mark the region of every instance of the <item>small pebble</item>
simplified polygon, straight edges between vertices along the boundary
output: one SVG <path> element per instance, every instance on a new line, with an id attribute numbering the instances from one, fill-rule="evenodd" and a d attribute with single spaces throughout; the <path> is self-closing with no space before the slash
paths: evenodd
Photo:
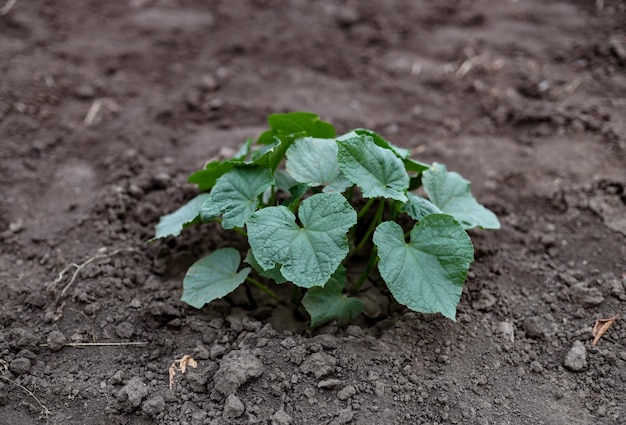
<path id="1" fill-rule="evenodd" d="M 346 400 L 350 398 L 356 394 L 356 389 L 353 385 L 349 385 L 340 390 L 337 395 L 340 400 Z"/>
<path id="2" fill-rule="evenodd" d="M 47 338 L 47 343 L 49 348 L 53 351 L 57 351 L 64 347 L 67 342 L 67 339 L 64 334 L 59 331 L 55 330 L 50 333 Z"/>
<path id="3" fill-rule="evenodd" d="M 224 405 L 224 409 L 223 414 L 225 419 L 233 419 L 237 418 L 243 414 L 245 410 L 245 407 L 243 403 L 240 398 L 233 394 L 232 394 L 227 397 Z"/>
<path id="4" fill-rule="evenodd" d="M 586 360 L 586 350 L 585 346 L 581 341 L 576 340 L 573 345 L 569 352 L 568 352 L 564 361 L 564 366 L 569 369 L 575 372 L 581 371 L 585 369 L 587 365 Z"/>
<path id="5" fill-rule="evenodd" d="M 31 360 L 25 357 L 18 357 L 10 362 L 9 366 L 9 370 L 13 373 L 17 375 L 22 375 L 28 373 L 30 370 L 32 365 Z"/>

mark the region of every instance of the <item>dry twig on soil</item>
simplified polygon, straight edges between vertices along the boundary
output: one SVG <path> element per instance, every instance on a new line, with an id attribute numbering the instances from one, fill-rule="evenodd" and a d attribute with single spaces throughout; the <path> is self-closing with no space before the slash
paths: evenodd
<path id="1" fill-rule="evenodd" d="M 66 273 L 73 267 L 75 270 L 68 284 L 63 289 L 57 298 L 55 302 L 57 302 L 64 297 L 66 293 L 76 279 L 80 271 L 89 264 L 99 259 L 108 258 L 123 252 L 134 252 L 137 250 L 133 248 L 123 248 L 117 249 L 109 253 L 108 254 L 105 250 L 92 257 L 80 264 L 72 263 L 68 264 L 60 273 L 56 280 L 48 285 L 48 289 L 49 291 L 62 281 Z"/>
<path id="2" fill-rule="evenodd" d="M 17 0 L 8 0 L 2 8 L 0 8 L 0 16 L 3 16 L 9 13 L 10 10 L 14 7 L 17 2 Z"/>
<path id="3" fill-rule="evenodd" d="M 143 346 L 149 343 L 145 341 L 139 341 L 137 342 L 105 342 L 83 343 L 67 343 L 62 346 L 67 347 L 79 347 L 77 348 L 85 347 L 108 346 Z M 48 347 L 50 344 L 41 344 L 42 347 Z"/>
<path id="4" fill-rule="evenodd" d="M 51 413 L 48 408 L 44 405 L 42 403 L 34 394 L 34 393 L 22 385 L 10 379 L 0 375 L 0 379 L 4 380 L 4 381 L 16 386 L 24 391 L 38 403 L 41 408 L 46 419 L 46 423 L 48 423 L 48 417 Z"/>

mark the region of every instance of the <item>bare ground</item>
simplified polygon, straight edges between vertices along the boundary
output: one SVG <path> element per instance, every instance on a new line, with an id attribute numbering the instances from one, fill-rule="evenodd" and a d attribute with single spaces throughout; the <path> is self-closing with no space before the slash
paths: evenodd
<path id="1" fill-rule="evenodd" d="M 301 424 L 626 424 L 626 359 L 626 4 L 622 1 L 318 1 L 264 1 L 131 0 L 114 2 L 21 0 L 0 8 L 0 424 Z M 267 304 L 251 311 L 242 293 L 196 311 L 180 302 L 182 273 L 196 259 L 229 240 L 212 226 L 187 231 L 178 239 L 146 245 L 159 216 L 173 210 L 196 193 L 185 177 L 225 147 L 234 147 L 263 130 L 267 114 L 295 110 L 314 111 L 343 131 L 358 127 L 372 128 L 399 145 L 412 148 L 418 160 L 442 162 L 471 180 L 476 197 L 500 215 L 502 231 L 473 231 L 476 254 L 455 323 L 441 317 L 412 313 L 383 298 L 381 320 L 360 319 L 346 330 L 330 325 L 310 335 L 299 312 Z M 199 365 L 175 376 L 175 389 L 169 389 L 168 367 L 188 353 Z M 590 331 L 597 318 L 620 317 L 594 347 Z M 58 280 L 60 271 L 99 255 L 75 275 L 73 266 Z M 140 344 L 78 347 L 65 344 L 106 343 Z"/>

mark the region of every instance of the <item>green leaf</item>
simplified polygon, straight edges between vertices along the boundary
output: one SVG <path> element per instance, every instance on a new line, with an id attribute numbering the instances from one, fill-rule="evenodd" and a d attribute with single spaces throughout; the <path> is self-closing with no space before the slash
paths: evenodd
<path id="1" fill-rule="evenodd" d="M 430 167 L 429 165 L 412 159 L 410 158 L 405 158 L 404 157 L 403 162 L 407 171 L 421 173 L 429 169 Z"/>
<path id="2" fill-rule="evenodd" d="M 192 265 L 188 270 L 184 278 L 182 301 L 196 308 L 200 308 L 204 305 L 216 299 L 221 298 L 233 291 L 242 283 L 243 283 L 251 270 L 250 268 L 245 268 L 238 272 L 237 270 L 241 261 L 239 252 L 233 248 L 222 248 L 203 258 Z"/>
<path id="3" fill-rule="evenodd" d="M 233 159 L 244 161 L 247 159 L 251 152 L 253 140 L 252 138 L 248 138 L 244 143 L 239 150 L 233 157 Z"/>
<path id="4" fill-rule="evenodd" d="M 263 270 L 269 270 L 280 264 L 280 271 L 286 279 L 301 287 L 323 286 L 348 253 L 347 231 L 357 223 L 356 212 L 340 193 L 322 194 L 314 195 L 304 200 L 299 209 L 299 218 L 302 228 L 296 222 L 296 217 L 287 207 L 281 206 L 263 208 L 252 215 L 247 224 L 249 242 L 254 256 Z"/>
<path id="5" fill-rule="evenodd" d="M 408 198 L 408 202 L 403 205 L 402 212 L 406 212 L 409 216 L 416 220 L 421 220 L 428 215 L 433 214 L 442 214 L 442 212 L 437 206 L 433 204 L 428 200 L 422 197 L 412 193 L 408 192 L 407 194 Z"/>
<path id="6" fill-rule="evenodd" d="M 290 192 L 290 188 L 298 184 L 298 182 L 290 175 L 286 171 L 282 169 L 278 169 L 274 171 L 274 174 L 276 189 L 286 192 Z"/>
<path id="7" fill-rule="evenodd" d="M 258 195 L 262 193 L 274 183 L 274 179 L 269 168 L 257 166 L 241 166 L 233 169 L 219 179 L 211 192 L 210 196 L 202 206 L 200 213 L 203 221 L 209 221 L 223 213 L 222 226 L 226 229 L 231 229 L 235 227 L 243 227 L 250 216 L 258 208 Z"/>
<path id="8" fill-rule="evenodd" d="M 431 313 L 439 312 L 455 321 L 456 308 L 461 296 L 463 286 L 470 264 L 473 260 L 473 247 L 469 237 L 461 225 L 450 216 L 445 214 L 431 214 L 415 225 L 410 235 L 410 242 L 406 243 L 403 228 L 393 222 L 385 222 L 379 225 L 374 234 L 374 242 L 378 249 L 379 261 L 378 268 L 389 289 L 397 301 L 418 312 Z"/>
<path id="9" fill-rule="evenodd" d="M 360 187 L 364 197 L 382 197 L 395 199 L 404 202 L 408 201 L 405 193 L 409 185 L 409 177 L 402 162 L 391 150 L 379 147 L 372 140 L 371 136 L 363 135 L 337 141 L 339 169 L 349 181 Z"/>
<path id="10" fill-rule="evenodd" d="M 471 183 L 457 173 L 447 171 L 445 166 L 437 163 L 433 163 L 429 170 L 425 171 L 422 178 L 424 189 L 428 195 L 431 202 L 441 209 L 442 212 L 454 216 L 467 230 L 478 226 L 485 229 L 500 229 L 500 224 L 495 214 L 477 202 L 471 193 Z"/>
<path id="11" fill-rule="evenodd" d="M 334 138 L 336 134 L 334 128 L 330 123 L 322 121 L 317 114 L 306 112 L 293 112 L 282 114 L 273 114 L 268 117 L 268 123 L 270 127 L 277 136 L 284 135 L 292 135 L 301 133 L 306 136 L 321 138 Z"/>
<path id="12" fill-rule="evenodd" d="M 316 114 L 305 112 L 294 112 L 283 114 L 273 114 L 268 117 L 268 123 L 271 129 L 263 133 L 258 140 L 258 144 L 269 144 L 271 140 L 280 140 L 280 145 L 276 147 L 268 157 L 267 163 L 274 171 L 279 166 L 287 150 L 296 139 L 307 136 L 321 138 L 332 138 L 336 135 L 334 127 L 330 124 L 321 120 Z"/>
<path id="13" fill-rule="evenodd" d="M 367 136 L 371 137 L 373 142 L 379 147 L 391 150 L 398 158 L 402 159 L 406 170 L 408 171 L 420 173 L 428 169 L 429 165 L 420 162 L 409 158 L 410 153 L 411 153 L 409 149 L 402 148 L 394 145 L 373 131 L 366 129 L 357 129 L 338 138 L 338 140 L 344 140 L 353 138 L 356 136 Z"/>
<path id="14" fill-rule="evenodd" d="M 308 185 L 304 183 L 299 183 L 289 188 L 290 198 L 289 198 L 283 202 L 283 205 L 287 206 L 290 210 L 294 211 L 294 208 L 306 193 L 308 189 Z"/>
<path id="15" fill-rule="evenodd" d="M 339 169 L 337 158 L 337 142 L 333 139 L 321 139 L 309 137 L 305 137 L 296 140 L 286 152 L 286 170 L 296 181 L 307 184 L 312 187 L 325 186 L 324 192 L 331 192 L 336 191 L 341 192 L 351 185 L 349 181 L 343 177 Z"/>
<path id="16" fill-rule="evenodd" d="M 169 236 L 178 236 L 184 228 L 199 221 L 200 208 L 209 196 L 210 195 L 205 193 L 197 196 L 191 200 L 186 204 L 174 212 L 161 217 L 155 228 L 155 237 L 150 241 Z"/>
<path id="17" fill-rule="evenodd" d="M 216 184 L 217 179 L 228 172 L 237 165 L 243 164 L 243 161 L 237 159 L 223 161 L 217 159 L 206 164 L 204 169 L 195 172 L 189 176 L 188 181 L 197 185 L 200 191 L 208 191 Z"/>
<path id="18" fill-rule="evenodd" d="M 249 250 L 244 260 L 247 263 L 261 276 L 267 278 L 272 279 L 275 283 L 279 284 L 287 282 L 287 281 L 281 273 L 280 270 L 280 266 L 277 265 L 273 268 L 269 270 L 264 270 L 258 263 L 253 254 L 251 250 Z"/>
<path id="19" fill-rule="evenodd" d="M 357 298 L 347 296 L 342 293 L 346 280 L 346 269 L 342 265 L 333 274 L 323 287 L 315 287 L 308 289 L 301 302 L 311 317 L 311 329 L 334 320 L 338 321 L 339 326 L 344 326 L 350 322 L 363 311 L 364 307 L 362 301 Z"/>
<path id="20" fill-rule="evenodd" d="M 281 142 L 279 139 L 274 138 L 272 141 L 264 145 L 259 149 L 253 152 L 251 156 L 252 161 L 257 164 L 266 166 L 270 165 L 272 157 L 278 150 L 280 148 Z"/>
<path id="21" fill-rule="evenodd" d="M 340 137 L 340 139 L 347 139 L 354 138 L 356 134 L 356 136 L 369 136 L 376 145 L 382 148 L 388 149 L 392 151 L 398 157 L 402 159 L 408 158 L 410 154 L 410 150 L 396 146 L 391 143 L 378 134 L 370 130 L 366 129 L 356 129 L 351 132 L 345 135 Z"/>

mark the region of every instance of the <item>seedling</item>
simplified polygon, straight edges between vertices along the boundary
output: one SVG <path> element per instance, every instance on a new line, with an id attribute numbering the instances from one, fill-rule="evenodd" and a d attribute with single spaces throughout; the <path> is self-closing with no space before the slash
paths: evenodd
<path id="1" fill-rule="evenodd" d="M 193 224 L 215 222 L 246 237 L 249 245 L 243 261 L 249 266 L 241 268 L 242 254 L 234 248 L 220 248 L 193 264 L 184 277 L 182 301 L 197 308 L 226 295 L 245 282 L 260 288 L 272 297 L 278 298 L 266 284 L 271 281 L 280 284 L 288 282 L 307 290 L 301 300 L 311 319 L 312 328 L 333 320 L 345 325 L 363 311 L 363 303 L 356 296 L 376 266 L 388 289 L 397 301 L 418 312 L 440 313 L 453 320 L 473 254 L 473 246 L 466 231 L 472 228 L 497 229 L 501 226 L 495 214 L 477 202 L 470 192 L 470 182 L 438 163 L 428 165 L 410 158 L 410 151 L 393 145 L 371 130 L 358 129 L 338 137 L 333 126 L 312 113 L 296 112 L 268 116 L 269 128 L 254 142 L 250 138 L 232 159 L 212 161 L 188 178 L 203 192 L 176 211 L 162 217 L 156 228 L 155 239 L 179 235 L 184 228 Z M 359 277 L 350 282 L 346 270 L 355 265 L 355 258 L 367 259 Z M 426 196 L 415 193 L 420 187 Z"/>

